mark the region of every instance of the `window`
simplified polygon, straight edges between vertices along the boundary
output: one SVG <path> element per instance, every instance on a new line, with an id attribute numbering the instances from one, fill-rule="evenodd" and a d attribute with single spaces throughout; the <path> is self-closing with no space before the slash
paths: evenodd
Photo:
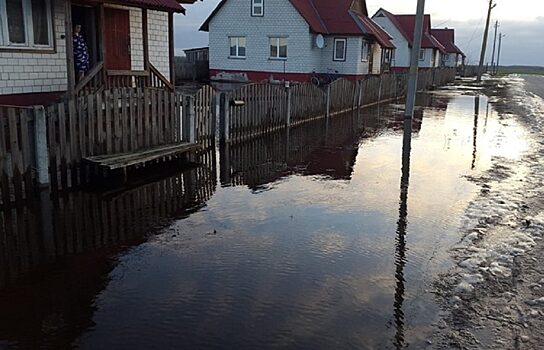
<path id="1" fill-rule="evenodd" d="M 0 47 L 17 48 L 51 48 L 53 45 L 53 35 L 51 5 L 50 0 L 0 0 Z"/>
<path id="2" fill-rule="evenodd" d="M 232 58 L 245 58 L 246 56 L 246 37 L 229 37 L 230 46 L 230 50 L 229 57 Z"/>
<path id="3" fill-rule="evenodd" d="M 361 60 L 362 61 L 364 62 L 369 61 L 370 57 L 370 43 L 367 41 L 363 39 L 362 41 Z"/>
<path id="4" fill-rule="evenodd" d="M 341 39 L 335 38 L 334 41 L 334 53 L 333 60 L 336 61 L 345 61 L 346 59 L 346 49 L 347 39 L 343 38 Z"/>
<path id="5" fill-rule="evenodd" d="M 424 61 L 425 59 L 425 49 L 420 49 L 419 55 L 419 59 L 420 61 Z"/>
<path id="6" fill-rule="evenodd" d="M 264 16 L 264 0 L 251 0 L 252 2 L 252 16 L 255 16 L 260 17 Z"/>
<path id="7" fill-rule="evenodd" d="M 270 58 L 273 59 L 286 59 L 287 57 L 287 37 L 271 37 L 270 40 Z"/>

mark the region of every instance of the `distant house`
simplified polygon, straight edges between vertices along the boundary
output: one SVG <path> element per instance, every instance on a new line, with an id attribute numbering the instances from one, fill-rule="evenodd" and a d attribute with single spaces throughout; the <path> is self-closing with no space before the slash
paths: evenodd
<path id="1" fill-rule="evenodd" d="M 73 93 L 94 76 L 93 88 L 99 88 L 98 84 L 107 84 L 116 78 L 116 84 L 132 85 L 137 80 L 148 84 L 153 79 L 147 79 L 153 74 L 167 83 L 173 83 L 173 13 L 185 11 L 179 3 L 193 3 L 195 0 L 5 0 L 0 0 L 0 104 L 18 105 L 49 104 L 66 92 Z M 86 78 L 77 83 L 73 60 L 72 39 L 74 25 L 80 25 L 89 50 L 91 67 Z"/>
<path id="2" fill-rule="evenodd" d="M 314 73 L 337 73 L 347 78 L 354 79 L 361 78 L 369 74 L 379 74 L 386 68 L 395 48 L 388 34 L 369 18 L 365 0 L 222 0 L 202 26 L 200 30 L 209 32 L 210 48 L 210 76 L 214 79 L 259 81 L 264 80 L 281 80 L 308 81 Z"/>
<path id="3" fill-rule="evenodd" d="M 201 47 L 203 48 L 199 48 L 185 49 L 184 52 L 188 62 L 193 63 L 205 61 L 209 61 L 209 48 L 207 47 Z"/>
<path id="4" fill-rule="evenodd" d="M 371 18 L 377 23 L 393 38 L 393 42 L 396 47 L 395 55 L 392 61 L 392 70 L 397 71 L 405 71 L 409 69 L 410 63 L 411 53 L 414 37 L 415 15 L 395 15 L 383 9 L 381 9 Z M 431 15 L 424 15 L 423 32 L 421 47 L 419 54 L 419 67 L 424 68 L 433 68 L 441 66 L 441 56 L 447 53 L 445 47 L 431 34 Z"/>
<path id="5" fill-rule="evenodd" d="M 444 47 L 446 51 L 443 57 L 442 61 L 445 67 L 458 67 L 464 64 L 465 55 L 459 47 L 455 43 L 455 29 L 443 28 L 445 29 L 432 29 L 431 32 L 432 36 L 436 38 Z"/>

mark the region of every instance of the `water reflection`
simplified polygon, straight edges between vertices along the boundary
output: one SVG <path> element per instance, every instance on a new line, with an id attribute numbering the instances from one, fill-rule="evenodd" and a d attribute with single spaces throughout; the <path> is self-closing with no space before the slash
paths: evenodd
<path id="1" fill-rule="evenodd" d="M 474 110 L 474 117 L 473 138 L 473 149 L 471 169 L 474 169 L 476 164 L 477 151 L 477 147 L 478 125 L 479 112 L 480 104 L 480 97 L 478 94 L 476 97 L 475 95 Z"/>
<path id="2" fill-rule="evenodd" d="M 207 150 L 198 155 L 201 166 L 185 171 L 169 171 L 174 174 L 151 181 L 130 183 L 124 188 L 111 191 L 80 191 L 49 199 L 49 192 L 43 192 L 38 200 L 26 206 L 3 209 L 0 214 L 0 342 L 7 339 L 19 348 L 70 348 L 73 340 L 87 328 L 92 326 L 93 304 L 94 297 L 109 283 L 107 276 L 116 264 L 116 256 L 130 247 L 144 242 L 155 230 L 202 208 L 215 190 L 215 151 Z"/>
<path id="3" fill-rule="evenodd" d="M 408 220 L 407 221 L 408 211 L 408 195 L 410 171 L 410 162 L 412 131 L 412 120 L 404 119 L 404 128 L 402 154 L 402 172 L 400 185 L 399 218 L 397 222 L 396 238 L 395 243 L 395 262 L 396 268 L 395 272 L 396 282 L 394 304 L 394 317 L 396 329 L 394 344 L 397 349 L 403 348 L 405 343 L 404 328 L 405 317 L 403 308 L 405 289 L 405 283 L 404 270 L 406 263 L 406 236 Z"/>
<path id="4" fill-rule="evenodd" d="M 490 113 L 487 133 L 473 133 L 474 97 L 431 94 L 421 96 L 411 130 L 406 131 L 402 105 L 389 105 L 330 118 L 243 143 L 205 150 L 198 156 L 203 166 L 187 171 L 172 170 L 171 174 L 135 183 L 121 190 L 75 192 L 53 200 L 47 208 L 47 197 L 35 206 L 3 210 L 0 225 L 0 309 L 5 310 L 0 318 L 0 338 L 22 347 L 145 348 L 269 348 L 418 348 L 436 312 L 428 282 L 448 262 L 443 250 L 459 238 L 452 234 L 475 188 L 463 178 L 474 158 L 474 136 L 478 137 L 475 171 L 482 171 L 498 150 L 490 146 L 496 134 L 505 133 L 505 142 L 517 142 Z M 399 194 L 399 163 L 402 167 Z M 217 176 L 222 186 L 216 189 Z"/>

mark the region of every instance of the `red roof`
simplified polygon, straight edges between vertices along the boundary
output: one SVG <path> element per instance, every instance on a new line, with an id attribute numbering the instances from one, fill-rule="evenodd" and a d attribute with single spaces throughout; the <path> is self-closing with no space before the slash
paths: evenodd
<path id="1" fill-rule="evenodd" d="M 181 1 L 175 0 L 123 0 L 119 3 L 127 3 L 127 5 L 131 5 L 160 10 L 167 11 L 180 12 L 185 13 L 185 9 L 179 3 L 186 3 L 190 4 L 195 2 L 197 0 L 179 0 Z"/>
<path id="2" fill-rule="evenodd" d="M 381 8 L 378 12 L 383 12 L 402 34 L 408 42 L 410 47 L 413 45 L 416 15 L 395 15 Z M 431 15 L 424 15 L 423 32 L 421 47 L 424 48 L 435 48 L 446 54 L 446 49 L 431 33 Z"/>
<path id="3" fill-rule="evenodd" d="M 448 53 L 453 53 L 460 54 L 464 56 L 464 54 L 455 44 L 455 30 L 446 28 L 444 29 L 432 29 L 431 32 L 432 36 L 436 38 L 445 48 Z"/>
<path id="4" fill-rule="evenodd" d="M 389 48 L 395 48 L 389 35 L 369 18 L 366 5 L 366 0 L 289 0 L 293 6 L 307 22 L 312 32 L 327 35 L 340 35 L 369 36 L 374 38 L 383 46 Z M 205 31 L 209 31 L 209 24 L 211 20 L 228 0 L 222 0 L 216 8 L 199 29 Z"/>

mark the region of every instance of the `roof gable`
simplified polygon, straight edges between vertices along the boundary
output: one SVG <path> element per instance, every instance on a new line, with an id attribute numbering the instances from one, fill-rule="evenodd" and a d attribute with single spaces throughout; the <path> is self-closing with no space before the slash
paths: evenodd
<path id="1" fill-rule="evenodd" d="M 111 1 L 117 3 L 148 8 L 170 12 L 180 12 L 185 13 L 185 9 L 179 4 L 181 3 L 190 4 L 195 2 L 197 0 L 117 0 L 115 1 Z"/>
<path id="2" fill-rule="evenodd" d="M 443 28 L 445 29 L 432 29 L 431 32 L 432 36 L 436 38 L 445 48 L 447 53 L 457 53 L 463 55 L 465 54 L 456 46 L 455 41 L 455 30 L 453 29 Z"/>
<path id="3" fill-rule="evenodd" d="M 414 38 L 416 15 L 395 15 L 382 8 L 372 17 L 376 17 L 382 15 L 388 18 L 408 42 L 409 46 L 412 47 Z M 423 32 L 421 46 L 423 48 L 435 48 L 445 53 L 446 51 L 445 47 L 435 38 L 431 34 L 431 15 L 424 15 L 423 26 Z"/>
<path id="4" fill-rule="evenodd" d="M 366 0 L 288 0 L 309 25 L 311 31 L 315 33 L 327 35 L 357 35 L 362 36 L 366 35 L 375 37 L 378 42 L 382 43 L 387 47 L 394 48 L 387 33 L 368 18 L 368 13 L 366 4 Z M 205 31 L 209 31 L 209 24 L 213 18 L 220 10 L 228 0 L 222 0 L 201 27 L 200 30 Z"/>

